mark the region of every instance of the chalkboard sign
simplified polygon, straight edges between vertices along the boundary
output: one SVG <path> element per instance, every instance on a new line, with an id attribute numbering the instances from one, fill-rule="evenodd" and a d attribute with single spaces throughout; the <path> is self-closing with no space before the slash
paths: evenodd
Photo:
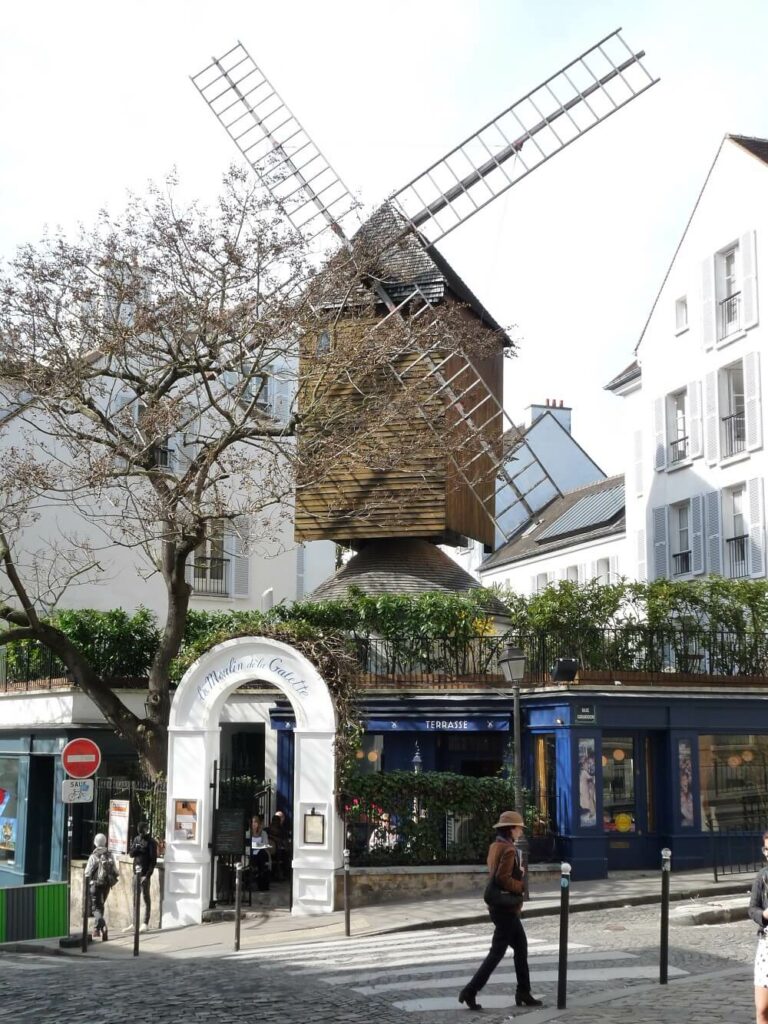
<path id="1" fill-rule="evenodd" d="M 216 822 L 214 848 L 214 853 L 223 855 L 227 854 L 242 855 L 246 849 L 244 815 L 240 808 L 228 809 L 224 808 L 216 811 Z"/>

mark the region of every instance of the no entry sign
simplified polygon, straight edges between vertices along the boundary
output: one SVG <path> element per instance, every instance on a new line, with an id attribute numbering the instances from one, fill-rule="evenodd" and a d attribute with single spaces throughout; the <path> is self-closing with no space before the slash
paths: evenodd
<path id="1" fill-rule="evenodd" d="M 101 761 L 101 753 L 97 744 L 89 738 L 75 738 L 67 743 L 62 752 L 62 764 L 65 771 L 71 778 L 85 779 L 96 773 Z"/>

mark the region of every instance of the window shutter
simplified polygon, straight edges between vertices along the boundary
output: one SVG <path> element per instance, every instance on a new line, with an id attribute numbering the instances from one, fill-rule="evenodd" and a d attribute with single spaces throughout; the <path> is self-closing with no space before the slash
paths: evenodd
<path id="1" fill-rule="evenodd" d="M 579 584 L 584 584 L 588 580 L 587 573 L 587 568 L 586 564 L 580 564 L 578 568 L 578 580 Z"/>
<path id="2" fill-rule="evenodd" d="M 687 385 L 689 427 L 688 425 L 689 443 L 688 456 L 693 459 L 701 457 L 703 453 L 701 385 L 701 381 L 694 381 Z"/>
<path id="3" fill-rule="evenodd" d="M 645 536 L 645 530 L 641 529 L 637 531 L 637 578 L 639 582 L 646 582 L 647 578 L 647 570 Z"/>
<path id="4" fill-rule="evenodd" d="M 557 576 L 559 580 L 563 580 L 567 579 L 567 568 L 563 567 L 558 570 Z"/>
<path id="5" fill-rule="evenodd" d="M 652 509 L 652 514 L 654 553 L 654 578 L 662 578 L 668 576 L 667 541 L 667 510 L 666 505 Z"/>
<path id="6" fill-rule="evenodd" d="M 721 514 L 720 493 L 718 489 L 705 493 L 705 504 L 707 547 L 707 565 L 709 574 L 722 575 L 721 534 Z"/>
<path id="7" fill-rule="evenodd" d="M 753 451 L 762 447 L 762 426 L 760 384 L 760 359 L 758 351 L 746 354 L 743 361 L 744 378 L 745 424 L 745 437 L 747 450 Z"/>
<path id="8" fill-rule="evenodd" d="M 642 430 L 637 430 L 634 435 L 635 477 L 635 488 L 637 497 L 642 496 L 643 492 L 643 474 L 642 451 Z"/>
<path id="9" fill-rule="evenodd" d="M 304 546 L 301 542 L 297 547 L 296 556 L 296 599 L 300 600 L 304 597 L 305 555 L 305 550 Z"/>
<path id="10" fill-rule="evenodd" d="M 555 582 L 555 571 L 547 571 L 547 585 L 550 585 Z"/>
<path id="11" fill-rule="evenodd" d="M 763 495 L 763 478 L 754 478 L 747 481 L 747 487 L 750 523 L 749 528 L 749 569 L 751 577 L 763 577 L 765 573 L 765 553 Z"/>
<path id="12" fill-rule="evenodd" d="M 704 350 L 711 350 L 715 344 L 715 327 L 716 321 L 715 308 L 714 260 L 711 256 L 702 263 L 701 286 L 702 336 Z"/>
<path id="13" fill-rule="evenodd" d="M 589 575 L 589 580 L 595 580 L 598 575 L 597 562 L 593 560 L 590 564 Z"/>
<path id="14" fill-rule="evenodd" d="M 695 495 L 690 499 L 691 517 L 691 551 L 692 573 L 696 575 L 703 574 L 705 569 L 704 556 L 704 495 Z"/>
<path id="15" fill-rule="evenodd" d="M 713 371 L 706 375 L 704 385 L 705 450 L 707 465 L 715 465 L 719 458 L 719 426 L 718 415 L 717 374 Z"/>
<path id="16" fill-rule="evenodd" d="M 654 406 L 655 461 L 655 467 L 656 471 L 660 471 L 666 468 L 667 461 L 666 456 L 665 402 L 664 398 L 655 399 Z"/>
<path id="17" fill-rule="evenodd" d="M 616 583 L 619 575 L 619 563 L 618 556 L 610 556 L 609 561 L 609 576 L 608 583 Z"/>
<path id="18" fill-rule="evenodd" d="M 742 235 L 739 243 L 742 279 L 741 284 L 742 316 L 742 328 L 747 329 L 756 325 L 758 321 L 758 305 L 756 271 L 756 238 L 754 230 Z"/>
<path id="19" fill-rule="evenodd" d="M 535 575 L 531 577 L 530 588 L 530 593 L 535 596 L 538 592 L 538 577 Z"/>
<path id="20" fill-rule="evenodd" d="M 294 386 L 293 380 L 287 375 L 287 370 L 283 370 L 280 375 L 275 375 L 270 378 L 270 398 L 272 417 L 282 425 L 286 425 L 290 420 Z"/>
<path id="21" fill-rule="evenodd" d="M 249 594 L 249 582 L 250 559 L 244 551 L 243 543 L 239 535 L 231 535 L 230 543 L 232 562 L 232 593 L 234 597 L 242 597 L 247 598 Z"/>

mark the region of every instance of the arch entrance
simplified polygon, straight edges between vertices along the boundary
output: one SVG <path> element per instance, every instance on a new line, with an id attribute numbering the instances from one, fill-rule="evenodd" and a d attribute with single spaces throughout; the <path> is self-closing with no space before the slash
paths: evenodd
<path id="1" fill-rule="evenodd" d="M 312 663 L 288 644 L 264 637 L 239 637 L 212 647 L 187 670 L 176 691 L 170 711 L 163 928 L 200 922 L 209 897 L 213 819 L 211 780 L 214 761 L 219 759 L 221 709 L 229 696 L 243 683 L 261 681 L 273 684 L 288 698 L 295 715 L 294 795 L 292 813 L 293 841 L 293 875 L 292 914 L 307 915 L 333 911 L 335 869 L 341 866 L 343 830 L 334 802 L 336 716 L 328 687 Z"/>

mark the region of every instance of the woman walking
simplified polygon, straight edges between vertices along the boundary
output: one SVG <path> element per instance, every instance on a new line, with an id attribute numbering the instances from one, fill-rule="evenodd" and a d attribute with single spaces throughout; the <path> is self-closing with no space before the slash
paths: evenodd
<path id="1" fill-rule="evenodd" d="M 504 811 L 495 825 L 496 835 L 488 850 L 487 862 L 490 877 L 495 879 L 499 888 L 521 897 L 519 904 L 513 907 L 489 906 L 489 914 L 495 927 L 489 952 L 473 977 L 459 994 L 458 1000 L 472 1010 L 482 1009 L 475 998 L 505 955 L 507 947 L 512 948 L 517 982 L 515 1001 L 517 1006 L 541 1006 L 542 1002 L 531 995 L 527 950 L 527 938 L 520 916 L 524 889 L 523 874 L 515 847 L 515 841 L 523 833 L 524 821 L 517 811 Z"/>
<path id="2" fill-rule="evenodd" d="M 758 941 L 754 966 L 754 976 L 756 1019 L 757 1024 L 768 1024 L 768 931 L 768 866 L 758 873 L 753 884 L 748 915 L 758 926 Z M 768 830 L 762 835 L 762 851 L 764 857 L 768 857 Z"/>

